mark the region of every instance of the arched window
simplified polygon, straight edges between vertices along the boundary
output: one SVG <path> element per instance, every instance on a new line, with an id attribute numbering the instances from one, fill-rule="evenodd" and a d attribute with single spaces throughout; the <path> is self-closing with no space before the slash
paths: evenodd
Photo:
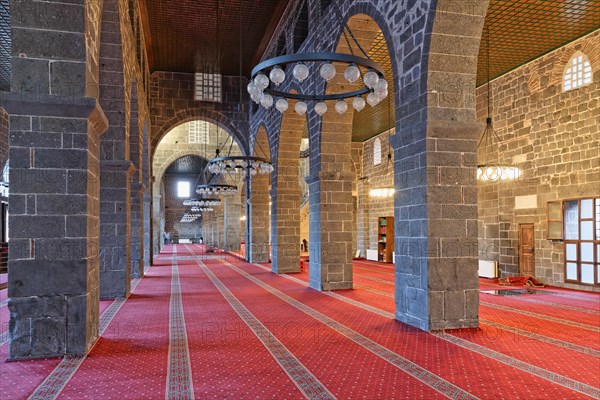
<path id="1" fill-rule="evenodd" d="M 579 51 L 577 51 L 570 60 L 567 65 L 563 77 L 563 91 L 567 91 L 585 86 L 592 82 L 592 70 L 590 62 L 586 55 Z"/>
<path id="2" fill-rule="evenodd" d="M 373 145 L 373 165 L 377 165 L 381 164 L 381 140 L 378 138 L 376 138 Z"/>

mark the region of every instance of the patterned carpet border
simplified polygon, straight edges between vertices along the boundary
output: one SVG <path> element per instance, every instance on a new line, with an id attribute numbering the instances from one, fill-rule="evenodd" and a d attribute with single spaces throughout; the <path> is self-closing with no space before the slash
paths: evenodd
<path id="1" fill-rule="evenodd" d="M 88 354 L 79 356 L 65 356 L 58 365 L 28 398 L 30 400 L 51 400 L 56 399 L 86 358 Z M 117 313 L 126 302 L 127 298 L 117 298 L 112 302 L 102 314 L 99 319 L 99 337 L 103 334 Z M 142 278 L 137 278 L 131 281 L 131 292 L 133 292 Z M 145 270 L 147 273 L 148 266 Z"/>
<path id="2" fill-rule="evenodd" d="M 335 330 L 338 333 L 349 339 L 418 380 L 449 398 L 454 399 L 477 399 L 477 397 L 413 362 L 384 347 L 344 325 L 311 308 L 276 289 L 235 266 L 225 261 L 224 264 L 272 294 L 313 318 Z"/>
<path id="3" fill-rule="evenodd" d="M 193 382 L 185 319 L 182 299 L 178 265 L 175 260 L 172 265 L 170 308 L 169 315 L 169 337 L 168 368 L 165 399 L 194 399 Z"/>
<path id="4" fill-rule="evenodd" d="M 198 265 L 204 272 L 237 314 L 251 330 L 278 363 L 284 371 L 301 391 L 307 399 L 335 399 L 335 397 L 273 334 L 241 302 L 201 261 L 197 261 Z"/>
<path id="5" fill-rule="evenodd" d="M 595 357 L 600 358 L 600 351 L 590 348 L 567 342 L 524 330 L 522 329 L 484 319 L 480 318 L 480 321 L 486 325 L 521 335 L 529 338 L 548 343 L 571 350 Z"/>

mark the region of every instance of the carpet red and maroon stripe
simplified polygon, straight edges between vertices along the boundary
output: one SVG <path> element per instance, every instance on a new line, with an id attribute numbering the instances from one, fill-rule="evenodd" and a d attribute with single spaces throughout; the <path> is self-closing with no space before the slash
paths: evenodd
<path id="1" fill-rule="evenodd" d="M 346 325 L 368 336 L 376 341 L 476 395 L 483 398 L 502 397 L 507 396 L 502 382 L 510 382 L 514 385 L 527 387 L 526 393 L 520 394 L 524 397 L 542 396 L 560 393 L 567 398 L 580 396 L 580 395 L 560 386 L 551 384 L 546 380 L 526 374 L 519 370 L 467 350 L 431 335 L 421 332 L 375 314 L 367 315 L 357 312 L 356 307 L 329 299 L 325 299 L 317 293 L 304 287 L 298 289 L 298 284 L 289 280 L 280 278 L 263 270 L 254 271 L 250 270 L 253 275 L 302 302 L 328 315 Z"/>
<path id="2" fill-rule="evenodd" d="M 453 331 L 448 335 L 433 335 L 394 321 L 394 270 L 392 265 L 362 260 L 355 262 L 355 290 L 322 293 L 307 288 L 308 272 L 282 277 L 223 253 L 207 256 L 203 245 L 167 246 L 133 294 L 121 307 L 102 337 L 63 389 L 60 398 L 101 398 L 164 399 L 167 393 L 166 379 L 169 367 L 169 301 L 175 289 L 181 300 L 182 323 L 187 335 L 186 345 L 195 398 L 303 398 L 302 383 L 291 379 L 299 374 L 269 350 L 269 340 L 278 340 L 291 358 L 329 392 L 339 398 L 439 398 L 444 391 L 449 397 L 474 396 L 481 398 L 586 398 L 582 391 L 598 398 L 600 390 L 600 335 L 598 331 L 600 298 L 597 294 L 551 288 L 546 295 L 523 295 L 540 302 L 482 294 L 480 311 L 483 328 Z M 53 359 L 0 364 L 0 398 L 15 399 L 27 398 L 61 360 Z M 258 337 L 249 329 L 250 317 L 263 326 L 271 339 Z M 481 288 L 517 289 L 482 280 Z M 0 309 L 0 324 L 7 321 L 7 306 Z M 172 271 L 178 273 L 178 285 L 172 286 Z M 111 303 L 102 301 L 100 307 L 102 313 Z M 6 359 L 6 345 L 0 348 L 0 356 Z M 394 357 L 404 362 L 393 364 Z"/>

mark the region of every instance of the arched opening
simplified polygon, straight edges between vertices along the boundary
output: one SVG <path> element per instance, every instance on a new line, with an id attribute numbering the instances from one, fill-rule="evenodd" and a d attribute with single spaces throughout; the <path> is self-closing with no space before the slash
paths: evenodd
<path id="1" fill-rule="evenodd" d="M 153 190 L 153 240 L 155 252 L 158 252 L 165 242 L 165 232 L 170 242 L 187 241 L 199 241 L 202 236 L 203 242 L 217 247 L 224 247 L 226 236 L 224 214 L 224 203 L 209 212 L 203 213 L 202 218 L 191 223 L 181 222 L 182 215 L 190 208 L 183 205 L 185 198 L 176 196 L 178 182 L 188 182 L 189 194 L 188 198 L 200 196 L 195 193 L 197 184 L 216 183 L 239 184 L 228 177 L 214 176 L 205 172 L 205 167 L 209 160 L 213 158 L 219 149 L 220 154 L 241 155 L 242 153 L 237 143 L 228 132 L 210 121 L 198 119 L 194 119 L 176 126 L 165 135 L 155 149 L 152 158 L 152 169 L 154 177 Z"/>
<path id="2" fill-rule="evenodd" d="M 359 111 L 353 108 L 352 99 L 346 99 L 346 112 L 337 112 L 333 104 L 329 104 L 329 109 L 321 119 L 319 142 L 320 155 L 311 159 L 320 171 L 320 178 L 312 177 L 311 182 L 318 180 L 319 197 L 311 197 L 310 211 L 320 215 L 313 220 L 320 226 L 311 227 L 310 277 L 311 287 L 320 289 L 333 288 L 350 288 L 370 290 L 374 281 L 369 275 L 376 269 L 386 272 L 388 294 L 394 296 L 393 240 L 394 206 L 392 197 L 374 198 L 369 197 L 369 189 L 375 187 L 393 187 L 393 158 L 388 150 L 389 146 L 390 127 L 394 125 L 393 110 L 395 85 L 388 49 L 382 32 L 376 21 L 366 14 L 355 14 L 348 19 L 347 24 L 355 37 L 347 39 L 342 33 L 336 47 L 336 52 L 350 54 L 360 52 L 359 45 L 372 59 L 383 67 L 389 86 L 388 98 L 374 106 L 368 105 Z M 358 83 L 350 84 L 344 77 L 345 64 L 334 63 L 337 73 L 335 77 L 327 83 L 326 92 L 330 94 L 358 90 Z M 373 142 L 385 142 L 384 151 L 391 155 L 383 163 L 373 166 Z M 386 231 L 379 225 L 382 218 L 389 226 Z M 384 263 L 388 264 L 365 267 L 366 257 L 371 264 Z M 333 225 L 322 221 L 336 221 Z M 361 76 L 368 70 L 362 69 Z M 391 235 L 388 243 L 386 234 Z M 358 257 L 364 260 L 352 260 Z"/>

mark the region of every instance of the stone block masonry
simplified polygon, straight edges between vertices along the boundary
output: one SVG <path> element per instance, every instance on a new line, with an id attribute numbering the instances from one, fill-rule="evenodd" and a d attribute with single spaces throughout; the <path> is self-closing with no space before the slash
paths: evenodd
<path id="1" fill-rule="evenodd" d="M 478 184 L 479 234 L 479 258 L 499 261 L 502 276 L 519 275 L 519 224 L 533 222 L 535 231 L 535 276 L 546 284 L 592 290 L 600 289 L 582 285 L 573 286 L 564 282 L 564 242 L 547 240 L 546 212 L 548 201 L 600 195 L 600 30 L 588 35 L 549 53 L 497 79 L 492 82 L 492 116 L 495 130 L 500 139 L 500 144 L 480 148 L 479 157 L 486 159 L 496 157 L 519 167 L 522 175 L 517 181 Z M 566 65 L 578 50 L 589 58 L 593 71 L 593 81 L 589 86 L 563 92 L 562 80 Z M 485 121 L 487 109 L 487 85 L 477 88 L 477 107 L 479 121 Z M 536 204 L 529 208 L 516 209 L 515 198 L 525 195 L 535 195 Z"/>

